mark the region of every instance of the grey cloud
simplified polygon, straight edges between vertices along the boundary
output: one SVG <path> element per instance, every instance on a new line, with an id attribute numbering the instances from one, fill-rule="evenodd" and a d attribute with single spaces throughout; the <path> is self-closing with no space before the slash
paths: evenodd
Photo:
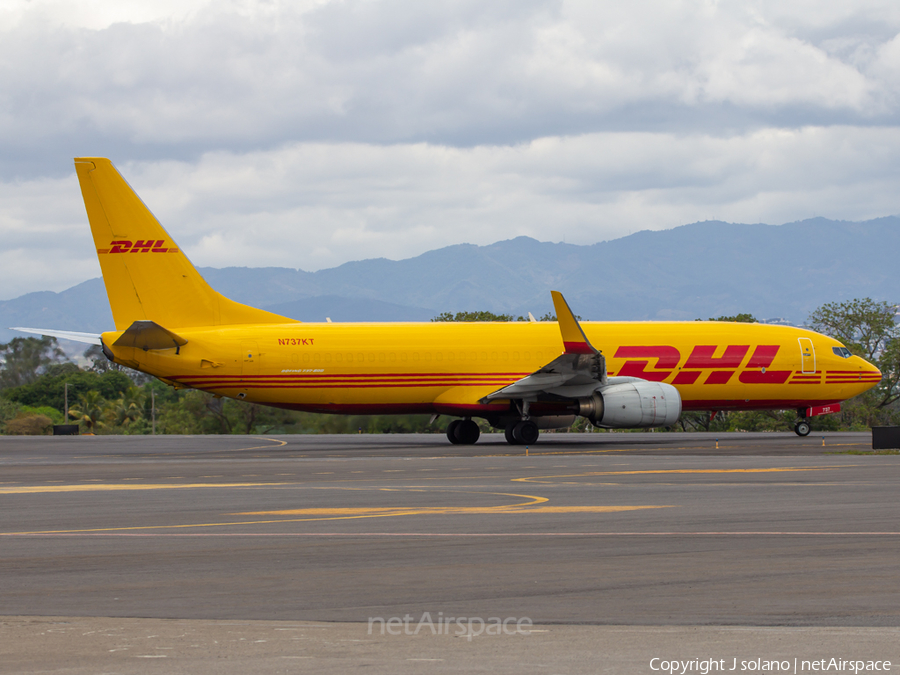
<path id="1" fill-rule="evenodd" d="M 900 212 L 895 186 L 900 177 L 900 131 L 873 128 L 820 127 L 793 130 L 771 128 L 731 137 L 661 133 L 606 133 L 538 139 L 523 145 L 462 148 L 424 144 L 297 143 L 272 151 L 208 153 L 195 162 L 166 161 L 118 163 L 120 170 L 196 265 L 283 266 L 312 270 L 369 257 L 403 258 L 459 242 L 487 244 L 525 234 L 544 241 L 592 243 L 646 229 L 662 229 L 700 220 L 782 223 L 818 215 L 856 221 Z M 15 242 L 0 257 L 0 287 L 7 298 L 36 289 L 60 290 L 86 279 L 83 271 L 97 266 L 75 176 L 66 179 L 0 183 L 0 227 Z"/>
<path id="2" fill-rule="evenodd" d="M 275 265 L 317 269 L 364 257 L 404 257 L 462 241 L 484 244 L 525 234 L 542 240 L 590 243 L 634 232 L 711 219 L 777 223 L 817 216 L 858 220 L 900 212 L 895 186 L 900 174 L 897 116 L 900 109 L 900 7 L 881 2 L 677 2 L 461 1 L 434 3 L 394 0 L 317 3 L 234 1 L 195 5 L 178 16 L 139 22 L 61 19 L 38 0 L 23 4 L 15 22 L 0 16 L 0 224 L 7 245 L 0 252 L 0 297 L 11 297 L 30 290 L 64 288 L 96 274 L 97 264 L 72 168 L 73 155 L 109 155 L 195 262 L 204 265 Z M 115 16 L 129 15 L 116 2 Z"/>
<path id="3" fill-rule="evenodd" d="M 832 15 L 816 19 L 761 3 L 749 11 L 698 4 L 522 2 L 417 3 L 390 1 L 329 3 L 309 11 L 288 3 L 242 12 L 229 5 L 208 5 L 184 19 L 146 23 L 118 23 L 99 30 L 51 23 L 37 8 L 0 33 L 0 127 L 4 147 L 0 176 L 43 176 L 75 154 L 107 154 L 118 158 L 195 160 L 206 152 L 224 149 L 240 152 L 275 149 L 286 143 L 315 141 L 381 143 L 425 142 L 466 147 L 482 144 L 516 143 L 547 136 L 616 131 L 656 130 L 729 134 L 770 126 L 816 124 L 896 124 L 900 62 L 892 38 L 900 27 L 896 12 L 878 24 L 869 5 L 833 8 Z"/>
<path id="4" fill-rule="evenodd" d="M 527 23 L 555 20 L 558 16 L 560 3 L 555 0 L 499 0 L 487 3 L 480 0 L 434 3 L 399 0 L 384 0 L 380 2 L 351 2 L 329 3 L 309 14 L 306 24 L 310 37 L 309 43 L 327 58 L 336 62 L 365 60 L 390 57 L 412 50 L 427 50 L 433 46 L 458 40 L 468 33 L 483 31 L 491 32 L 505 26 L 521 27 Z"/>

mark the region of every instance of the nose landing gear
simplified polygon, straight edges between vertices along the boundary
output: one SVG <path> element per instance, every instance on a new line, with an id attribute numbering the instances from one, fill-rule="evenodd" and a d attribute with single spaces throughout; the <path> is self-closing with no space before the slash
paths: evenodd
<path id="1" fill-rule="evenodd" d="M 793 427 L 794 431 L 798 436 L 803 437 L 808 436 L 811 430 L 810 423 L 810 416 L 813 409 L 809 408 L 797 408 L 797 414 L 798 418 Z"/>

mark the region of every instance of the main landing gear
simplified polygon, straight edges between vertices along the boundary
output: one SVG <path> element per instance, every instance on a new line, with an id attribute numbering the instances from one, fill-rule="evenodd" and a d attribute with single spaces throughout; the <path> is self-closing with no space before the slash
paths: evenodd
<path id="1" fill-rule="evenodd" d="M 518 445 L 531 445 L 538 441 L 539 434 L 539 430 L 536 424 L 530 420 L 511 421 L 505 428 L 505 438 L 509 444 Z"/>
<path id="2" fill-rule="evenodd" d="M 514 445 L 529 445 L 533 444 L 538 440 L 539 434 L 539 430 L 535 422 L 531 420 L 529 415 L 530 401 L 525 400 L 515 402 L 520 416 L 519 420 L 510 420 L 505 427 L 505 437 L 508 443 Z"/>
<path id="3" fill-rule="evenodd" d="M 480 430 L 476 422 L 469 418 L 452 420 L 447 428 L 447 435 L 450 442 L 454 444 L 469 445 L 475 444 L 478 440 L 480 436 Z"/>
<path id="4" fill-rule="evenodd" d="M 514 445 L 531 445 L 537 442 L 540 433 L 538 426 L 529 416 L 529 401 L 516 402 L 518 413 L 518 418 L 494 419 L 488 420 L 494 428 L 498 428 L 505 423 L 505 438 L 508 443 Z M 452 444 L 465 445 L 471 445 L 476 443 L 480 436 L 479 426 L 470 418 L 452 420 L 447 427 L 447 437 Z"/>

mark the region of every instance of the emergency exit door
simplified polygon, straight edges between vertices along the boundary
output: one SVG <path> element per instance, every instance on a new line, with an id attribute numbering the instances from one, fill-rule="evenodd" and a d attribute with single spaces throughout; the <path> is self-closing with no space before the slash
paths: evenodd
<path id="1" fill-rule="evenodd" d="M 807 374 L 812 374 L 816 372 L 816 365 L 814 347 L 811 339 L 807 338 L 798 338 L 801 352 L 802 373 Z"/>

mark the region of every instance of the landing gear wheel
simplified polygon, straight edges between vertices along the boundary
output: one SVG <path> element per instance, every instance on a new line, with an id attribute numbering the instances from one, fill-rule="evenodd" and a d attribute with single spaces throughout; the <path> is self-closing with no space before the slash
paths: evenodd
<path id="1" fill-rule="evenodd" d="M 480 429 L 475 421 L 469 419 L 461 420 L 455 430 L 456 442 L 465 445 L 472 445 L 476 443 L 480 436 Z"/>
<path id="2" fill-rule="evenodd" d="M 808 422 L 804 421 L 797 421 L 794 426 L 794 430 L 797 435 L 803 437 L 808 436 L 811 430 Z"/>
<path id="3" fill-rule="evenodd" d="M 480 430 L 476 422 L 470 419 L 458 419 L 451 421 L 447 428 L 447 436 L 452 444 L 471 445 L 476 443 L 480 436 Z"/>
<path id="4" fill-rule="evenodd" d="M 530 420 L 525 420 L 521 421 L 508 423 L 505 429 L 505 437 L 508 444 L 515 445 L 529 445 L 537 442 L 539 435 L 539 430 L 536 424 Z"/>
<path id="5" fill-rule="evenodd" d="M 539 430 L 537 426 L 533 421 L 527 420 L 517 423 L 513 429 L 513 436 L 519 445 L 529 445 L 533 444 L 538 440 L 539 434 Z"/>
<path id="6" fill-rule="evenodd" d="M 462 421 L 457 419 L 450 422 L 447 428 L 447 436 L 449 440 L 452 444 L 460 444 L 461 442 L 458 435 L 458 430 Z"/>

